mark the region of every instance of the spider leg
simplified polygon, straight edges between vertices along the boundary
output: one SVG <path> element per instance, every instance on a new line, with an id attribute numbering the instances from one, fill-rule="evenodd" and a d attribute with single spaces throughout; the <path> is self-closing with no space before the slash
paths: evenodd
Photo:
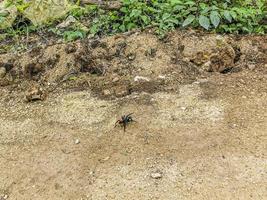
<path id="1" fill-rule="evenodd" d="M 117 120 L 115 124 L 115 128 L 118 124 L 119 123 L 121 122 L 121 120 Z"/>
<path id="2" fill-rule="evenodd" d="M 131 113 L 127 115 L 126 114 L 126 118 L 132 115 L 133 114 L 135 113 Z"/>
<path id="3" fill-rule="evenodd" d="M 125 132 L 126 131 L 126 127 L 127 123 L 123 123 L 124 131 Z"/>

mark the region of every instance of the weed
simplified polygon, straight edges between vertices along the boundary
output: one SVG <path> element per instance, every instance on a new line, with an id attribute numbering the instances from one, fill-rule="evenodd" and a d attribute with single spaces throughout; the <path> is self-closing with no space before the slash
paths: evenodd
<path id="1" fill-rule="evenodd" d="M 239 34 L 248 33 L 253 33 L 264 34 L 267 30 L 266 20 L 267 12 L 266 0 L 226 0 L 222 1 L 216 0 L 207 0 L 203 1 L 197 0 L 122 0 L 122 7 L 118 10 L 111 10 L 105 11 L 94 5 L 90 5 L 83 7 L 79 6 L 79 1 L 74 0 L 72 8 L 68 14 L 81 22 L 84 22 L 90 26 L 90 32 L 83 30 L 80 26 L 65 30 L 58 30 L 55 26 L 55 22 L 46 25 L 46 29 L 64 38 L 65 41 L 70 41 L 86 37 L 87 33 L 91 36 L 99 36 L 112 34 L 129 31 L 135 29 L 144 29 L 148 27 L 153 27 L 158 35 L 162 38 L 169 31 L 176 28 L 183 28 L 192 27 L 220 33 L 235 33 Z M 37 31 L 44 27 L 35 27 L 26 19 L 19 15 L 12 28 L 7 29 L 2 33 L 15 38 L 19 35 L 26 35 L 32 32 Z M 30 4 L 22 0 L 8 0 L 7 4 L 16 6 L 21 14 Z M 0 23 L 6 18 L 5 13 L 0 13 Z"/>

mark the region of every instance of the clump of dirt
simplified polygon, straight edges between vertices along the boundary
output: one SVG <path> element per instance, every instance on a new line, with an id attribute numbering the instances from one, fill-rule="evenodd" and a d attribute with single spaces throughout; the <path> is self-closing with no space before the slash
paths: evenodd
<path id="1" fill-rule="evenodd" d="M 1 86 L 4 86 L 25 81 L 34 81 L 48 91 L 53 91 L 64 82 L 64 88 L 70 86 L 77 89 L 90 89 L 97 95 L 103 97 L 123 97 L 135 92 L 146 92 L 153 93 L 157 91 L 177 90 L 177 82 L 182 83 L 189 83 L 194 81 L 199 77 L 208 75 L 210 73 L 230 73 L 253 68 L 258 70 L 263 69 L 266 62 L 266 44 L 260 41 L 266 41 L 266 36 L 254 38 L 246 37 L 236 40 L 234 36 L 222 36 L 214 34 L 205 35 L 193 31 L 171 32 L 165 41 L 160 40 L 154 35 L 148 32 L 136 33 L 129 35 L 124 34 L 98 39 L 87 39 L 66 44 L 58 44 L 46 46 L 40 46 L 32 49 L 19 55 L 4 54 L 0 55 L 0 63 L 6 70 L 5 78 L 0 79 Z M 142 82 L 134 77 L 143 77 L 143 79 L 148 81 Z M 12 59 L 6 60 L 9 55 Z"/>

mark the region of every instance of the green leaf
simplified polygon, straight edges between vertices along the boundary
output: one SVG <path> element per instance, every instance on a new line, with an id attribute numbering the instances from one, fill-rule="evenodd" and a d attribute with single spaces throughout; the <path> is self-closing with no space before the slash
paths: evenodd
<path id="1" fill-rule="evenodd" d="M 65 41 L 72 41 L 80 38 L 80 39 L 84 38 L 85 35 L 84 32 L 77 30 L 79 31 L 65 31 L 63 34 L 63 38 L 64 36 Z"/>
<path id="2" fill-rule="evenodd" d="M 130 15 L 130 17 L 136 17 L 140 16 L 141 12 L 141 10 L 135 9 L 133 9 Z"/>
<path id="3" fill-rule="evenodd" d="M 228 20 L 231 24 L 232 20 L 232 17 L 229 11 L 225 10 L 227 11 L 223 11 L 225 12 L 223 13 L 226 20 Z"/>
<path id="4" fill-rule="evenodd" d="M 122 26 L 119 26 L 120 31 L 125 32 L 126 28 L 124 24 L 120 25 Z"/>
<path id="5" fill-rule="evenodd" d="M 180 0 L 170 0 L 171 5 L 183 4 L 181 3 L 184 3 Z"/>
<path id="6" fill-rule="evenodd" d="M 128 9 L 126 7 L 122 7 L 120 10 L 121 12 L 126 13 L 127 13 Z"/>
<path id="7" fill-rule="evenodd" d="M 187 10 L 192 11 L 193 11 L 193 12 L 198 10 L 198 8 L 196 7 L 192 7 Z"/>
<path id="8" fill-rule="evenodd" d="M 145 25 L 147 25 L 150 21 L 148 17 L 144 15 L 142 15 L 141 18 Z"/>
<path id="9" fill-rule="evenodd" d="M 212 11 L 210 14 L 210 18 L 211 22 L 215 28 L 217 28 L 220 22 L 220 14 L 216 11 Z"/>
<path id="10" fill-rule="evenodd" d="M 207 30 L 208 30 L 210 26 L 210 22 L 209 18 L 205 17 L 207 16 L 200 15 L 199 20 L 199 24 L 204 28 Z"/>
<path id="11" fill-rule="evenodd" d="M 2 23 L 5 19 L 5 17 L 0 16 L 0 23 Z"/>
<path id="12" fill-rule="evenodd" d="M 193 2 L 195 1 L 189 0 L 183 3 L 186 5 L 195 5 L 197 3 Z"/>
<path id="13" fill-rule="evenodd" d="M 180 5 L 176 5 L 173 9 L 175 11 L 179 11 L 185 9 L 185 6 Z"/>
<path id="14" fill-rule="evenodd" d="M 182 26 L 184 27 L 190 24 L 195 20 L 195 16 L 194 15 L 190 15 L 184 20 L 186 21 L 184 21 Z"/>
<path id="15" fill-rule="evenodd" d="M 9 12 L 4 10 L 5 11 L 0 11 L 0 17 L 7 17 L 9 14 Z"/>
<path id="16" fill-rule="evenodd" d="M 74 81 L 78 79 L 79 78 L 75 76 L 71 76 L 70 75 L 69 80 Z"/>
<path id="17" fill-rule="evenodd" d="M 237 15 L 235 11 L 232 10 L 231 9 L 230 14 L 234 20 L 235 19 L 237 18 Z"/>
<path id="18" fill-rule="evenodd" d="M 162 20 L 164 20 L 168 19 L 171 15 L 170 13 L 164 13 L 162 17 Z"/>
<path id="19" fill-rule="evenodd" d="M 127 24 L 127 30 L 130 30 L 136 28 L 136 24 L 132 23 L 128 23 L 130 24 Z"/>
<path id="20" fill-rule="evenodd" d="M 211 9 L 210 7 L 205 7 L 201 12 L 201 14 L 205 14 L 209 12 Z"/>

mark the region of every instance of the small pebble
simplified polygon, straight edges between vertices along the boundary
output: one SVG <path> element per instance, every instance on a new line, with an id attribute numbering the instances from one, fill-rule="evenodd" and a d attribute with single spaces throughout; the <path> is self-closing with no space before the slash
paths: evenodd
<path id="1" fill-rule="evenodd" d="M 110 90 L 103 90 L 103 94 L 104 96 L 108 96 L 112 94 L 111 93 Z"/>
<path id="2" fill-rule="evenodd" d="M 3 78 L 6 74 L 6 69 L 4 67 L 0 67 L 0 78 Z"/>
<path id="3" fill-rule="evenodd" d="M 75 144 L 79 144 L 80 142 L 79 138 L 78 140 L 77 138 L 75 141 Z"/>
<path id="4" fill-rule="evenodd" d="M 162 178 L 162 173 L 158 172 L 154 172 L 150 174 L 151 178 L 155 179 L 159 179 Z"/>
<path id="5" fill-rule="evenodd" d="M 140 81 L 150 81 L 150 79 L 146 77 L 140 76 L 136 76 L 134 79 L 135 82 Z"/>
<path id="6" fill-rule="evenodd" d="M 116 77 L 112 80 L 112 82 L 116 82 L 120 80 L 118 79 L 120 78 Z"/>
<path id="7" fill-rule="evenodd" d="M 248 64 L 248 68 L 251 70 L 254 70 L 256 67 L 256 65 L 254 64 Z"/>
<path id="8" fill-rule="evenodd" d="M 105 161 L 109 160 L 110 157 L 108 156 L 104 158 L 103 161 Z"/>

